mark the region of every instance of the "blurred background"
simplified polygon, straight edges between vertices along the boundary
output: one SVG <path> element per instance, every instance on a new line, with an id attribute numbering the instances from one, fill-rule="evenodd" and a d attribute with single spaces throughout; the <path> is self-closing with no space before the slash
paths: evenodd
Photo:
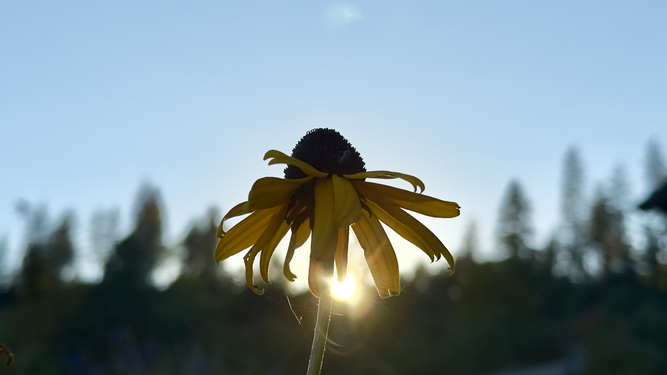
<path id="1" fill-rule="evenodd" d="M 667 5 L 661 2 L 569 1 L 536 3 L 532 1 L 418 2 L 361 0 L 344 2 L 267 1 L 1 2 L 0 9 L 0 340 L 17 356 L 14 365 L 0 368 L 2 374 L 288 374 L 305 372 L 317 303 L 307 290 L 308 243 L 298 251 L 292 264 L 298 281 L 287 284 L 279 271 L 287 243 L 280 245 L 265 296 L 255 296 L 242 279 L 242 254 L 216 266 L 212 258 L 216 225 L 227 210 L 246 199 L 253 182 L 263 176 L 282 176 L 282 166 L 267 166 L 262 157 L 270 148 L 289 153 L 299 139 L 311 128 L 335 128 L 358 149 L 370 170 L 389 170 L 416 175 L 426 183 L 426 194 L 460 203 L 462 216 L 446 220 L 419 217 L 450 249 L 457 260 L 457 274 L 449 275 L 444 261 L 431 264 L 419 250 L 390 232 L 404 279 L 401 296 L 384 300 L 377 298 L 358 244 L 352 239 L 350 254 L 357 287 L 352 297 L 336 299 L 324 373 L 373 374 L 667 374 L 667 219 L 664 194 L 667 171 L 663 145 L 667 138 Z"/>

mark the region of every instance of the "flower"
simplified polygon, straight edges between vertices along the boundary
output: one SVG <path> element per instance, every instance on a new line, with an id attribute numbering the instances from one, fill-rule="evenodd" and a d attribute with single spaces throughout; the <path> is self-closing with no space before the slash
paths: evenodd
<path id="1" fill-rule="evenodd" d="M 215 261 L 220 262 L 250 247 L 244 258 L 247 284 L 258 294 L 264 293 L 253 281 L 253 263 L 260 253 L 260 273 L 263 280 L 269 284 L 269 262 L 278 243 L 291 230 L 291 235 L 283 270 L 286 278 L 292 282 L 296 277 L 291 271 L 289 265 L 296 249 L 303 245 L 312 233 L 309 273 L 309 288 L 318 298 L 323 275 L 334 263 L 338 280 L 343 280 L 347 272 L 349 230 L 351 226 L 364 252 L 365 258 L 380 296 L 387 297 L 400 294 L 399 268 L 394 250 L 380 221 L 426 253 L 432 261 L 444 255 L 453 273 L 454 263 L 452 255 L 433 233 L 405 210 L 434 217 L 449 218 L 458 216 L 460 208 L 456 203 L 439 200 L 416 192 L 425 188 L 421 180 L 413 176 L 389 171 L 366 171 L 365 164 L 356 149 L 334 129 L 315 129 L 308 132 L 294 148 L 291 157 L 275 150 L 268 151 L 264 157 L 270 164 L 287 164 L 285 179 L 270 177 L 261 178 L 254 183 L 247 201 L 234 206 L 223 218 L 218 229 L 219 242 L 215 252 Z M 412 184 L 414 192 L 365 181 L 371 178 L 387 179 L 400 178 Z M 225 221 L 246 214 L 251 214 L 225 233 L 222 228 Z"/>

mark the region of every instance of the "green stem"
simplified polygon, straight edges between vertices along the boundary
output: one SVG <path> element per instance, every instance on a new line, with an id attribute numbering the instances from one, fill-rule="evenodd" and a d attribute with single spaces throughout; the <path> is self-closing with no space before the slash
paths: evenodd
<path id="1" fill-rule="evenodd" d="M 333 299 L 331 291 L 333 278 L 333 261 L 329 264 L 324 264 L 322 272 L 323 278 L 320 290 L 320 296 L 316 323 L 314 331 L 314 335 L 308 368 L 307 375 L 319 375 L 321 372 L 325 348 L 327 340 Z"/>

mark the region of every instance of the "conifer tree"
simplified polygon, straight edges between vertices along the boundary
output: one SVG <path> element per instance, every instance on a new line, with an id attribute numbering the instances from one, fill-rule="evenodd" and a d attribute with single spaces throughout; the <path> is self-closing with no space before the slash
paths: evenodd
<path id="1" fill-rule="evenodd" d="M 667 168 L 662 153 L 661 147 L 657 140 L 651 139 L 648 143 L 646 149 L 646 160 L 645 171 L 647 186 L 649 192 L 653 190 L 663 183 L 667 177 Z"/>
<path id="2" fill-rule="evenodd" d="M 613 205 L 611 201 L 604 192 L 599 192 L 596 200 L 591 209 L 590 226 L 590 233 L 592 245 L 599 253 L 603 261 L 603 271 L 605 275 L 622 272 L 628 270 L 629 260 L 629 251 L 630 247 L 627 242 L 624 223 L 624 216 L 622 211 Z"/>
<path id="3" fill-rule="evenodd" d="M 529 238 L 532 233 L 530 222 L 530 206 L 518 180 L 512 180 L 509 185 L 502 204 L 501 205 L 497 231 L 498 239 L 500 247 L 504 253 L 512 258 L 517 258 L 520 256 L 524 258 L 530 255 L 530 250 L 528 246 Z"/>
<path id="4" fill-rule="evenodd" d="M 216 218 L 217 214 L 214 210 L 210 210 L 208 219 L 204 225 L 194 225 L 187 235 L 183 242 L 183 247 L 185 251 L 185 256 L 183 262 L 183 267 L 182 276 L 190 278 L 200 277 L 208 281 L 215 281 L 217 278 L 218 268 L 213 256 L 218 239 L 216 235 L 217 227 L 216 222 L 219 222 Z"/>
<path id="5" fill-rule="evenodd" d="M 641 260 L 646 267 L 646 271 L 647 275 L 650 280 L 656 281 L 658 273 L 660 269 L 660 265 L 658 261 L 658 256 L 661 250 L 660 241 L 654 230 L 648 226 L 644 226 L 645 242 L 641 256 Z"/>
<path id="6" fill-rule="evenodd" d="M 55 280 L 60 279 L 64 276 L 63 273 L 69 266 L 71 268 L 75 253 L 71 237 L 71 233 L 73 217 L 71 213 L 67 213 L 53 232 L 49 240 L 49 255 L 51 278 Z"/>
<path id="7" fill-rule="evenodd" d="M 479 238 L 477 222 L 475 219 L 469 221 L 463 236 L 462 245 L 460 252 L 459 258 L 469 260 L 473 259 L 478 254 L 479 250 Z"/>
<path id="8" fill-rule="evenodd" d="M 162 221 L 159 203 L 160 197 L 157 189 L 147 185 L 141 188 L 138 197 L 136 225 L 131 234 L 115 246 L 105 266 L 103 284 L 112 285 L 119 289 L 142 290 L 151 287 L 150 276 L 164 249 L 162 245 Z"/>
<path id="9" fill-rule="evenodd" d="M 544 270 L 549 274 L 563 274 L 562 271 L 555 268 L 557 264 L 556 259 L 559 254 L 560 244 L 555 234 L 551 236 L 549 241 L 541 253 L 535 253 L 540 255 L 540 258 L 538 260 L 540 264 L 540 268 Z"/>
<path id="10" fill-rule="evenodd" d="M 29 212 L 28 237 L 28 243 L 26 252 L 24 256 L 18 282 L 19 288 L 24 295 L 37 296 L 42 296 L 59 288 L 63 281 L 63 271 L 72 265 L 74 254 L 74 250 L 71 238 L 71 230 L 72 214 L 68 213 L 64 215 L 60 222 L 52 232 L 48 234 L 48 217 L 44 207 Z"/>
<path id="11" fill-rule="evenodd" d="M 561 247 L 566 253 L 569 260 L 567 266 L 571 278 L 576 281 L 583 281 L 586 277 L 586 273 L 584 265 L 587 238 L 586 231 L 586 202 L 584 194 L 584 172 L 579 150 L 575 147 L 570 147 L 565 155 L 562 182 L 561 205 L 562 218 L 560 238 Z"/>
<path id="12" fill-rule="evenodd" d="M 654 277 L 663 272 L 657 259 L 658 255 L 665 250 L 663 244 L 667 235 L 667 219 L 656 212 L 650 211 L 643 214 L 644 236 L 644 244 L 642 255 L 642 260 L 648 267 L 648 273 Z M 655 139 L 651 139 L 647 144 L 646 148 L 645 171 L 647 196 L 664 183 L 667 183 L 667 169 L 660 144 Z"/>
<path id="13" fill-rule="evenodd" d="M 90 221 L 90 254 L 91 261 L 103 266 L 110 254 L 117 240 L 117 231 L 119 215 L 118 210 L 114 209 L 109 210 L 101 209 L 97 209 L 93 214 Z"/>

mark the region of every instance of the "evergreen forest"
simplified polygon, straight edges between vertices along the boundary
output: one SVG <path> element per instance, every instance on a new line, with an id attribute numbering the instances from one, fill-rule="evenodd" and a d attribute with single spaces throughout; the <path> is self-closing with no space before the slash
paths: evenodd
<path id="1" fill-rule="evenodd" d="M 572 359 L 572 374 L 667 374 L 667 216 L 664 212 L 638 209 L 641 202 L 627 196 L 627 181 L 621 168 L 589 190 L 579 150 L 571 148 L 565 154 L 561 178 L 560 223 L 545 244 L 535 245 L 529 194 L 518 180 L 510 180 L 498 210 L 487 214 L 497 216 L 493 261 L 480 256 L 476 224 L 471 220 L 460 249 L 455 249 L 456 274 L 417 269 L 412 278 L 403 280 L 401 296 L 380 300 L 372 285 L 362 285 L 357 305 L 336 299 L 323 374 L 436 374 L 475 375 L 496 374 Z M 7 356 L 0 357 L 0 374 L 30 375 L 37 374 L 161 375 L 178 374 L 298 374 L 306 371 L 318 300 L 307 291 L 296 295 L 288 291 L 281 276 L 259 297 L 232 275 L 225 274 L 213 259 L 219 215 L 209 213 L 176 244 L 164 244 L 163 213 L 158 189 L 147 186 L 140 191 L 133 229 L 117 239 L 110 234 L 114 215 L 97 214 L 92 223 L 103 274 L 98 282 L 86 282 L 71 273 L 77 252 L 73 235 L 73 213 L 66 213 L 53 222 L 39 206 L 23 204 L 16 211 L 25 218 L 27 238 L 20 267 L 5 275 L 0 290 L 0 340 L 14 355 L 13 365 L 3 366 Z M 667 173 L 659 145 L 649 142 L 643 169 L 649 191 L 664 185 Z M 157 287 L 150 275 L 169 252 L 178 252 L 182 261 L 180 275 L 166 287 Z"/>

